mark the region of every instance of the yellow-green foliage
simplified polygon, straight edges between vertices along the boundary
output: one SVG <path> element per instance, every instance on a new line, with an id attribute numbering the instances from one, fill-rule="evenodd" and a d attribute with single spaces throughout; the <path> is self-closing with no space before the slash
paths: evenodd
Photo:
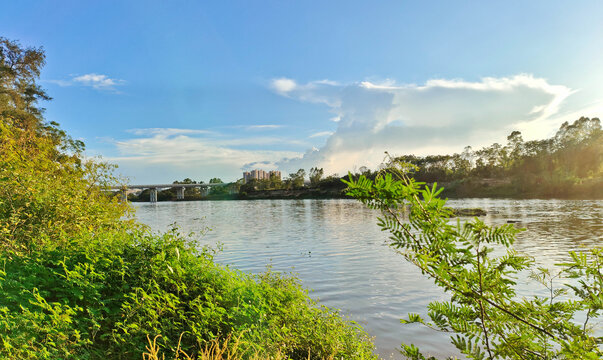
<path id="1" fill-rule="evenodd" d="M 16 42 L 0 37 L 0 247 L 15 251 L 30 250 L 39 245 L 53 244 L 61 247 L 64 234 L 73 234 L 83 230 L 90 231 L 123 225 L 119 220 L 125 213 L 126 207 L 107 197 L 102 191 L 105 184 L 116 181 L 111 175 L 112 165 L 82 159 L 83 143 L 72 139 L 54 123 L 46 123 L 42 117 L 43 109 L 38 106 L 38 101 L 50 99 L 36 82 L 45 61 L 42 49 L 30 48 L 24 49 Z"/>
<path id="2" fill-rule="evenodd" d="M 196 357 L 188 354 L 180 348 L 180 342 L 178 343 L 175 355 L 168 359 L 177 360 L 266 360 L 287 360 L 286 356 L 279 352 L 272 355 L 261 355 L 257 352 L 251 355 L 246 356 L 243 352 L 239 351 L 241 342 L 239 338 L 235 338 L 233 342 L 229 337 L 223 340 L 219 339 L 212 340 Z M 143 354 L 143 360 L 166 360 L 165 354 L 162 354 L 161 350 L 157 343 L 160 336 L 156 336 L 153 340 L 148 336 L 148 343 L 146 350 Z M 333 355 L 323 358 L 323 360 L 334 360 Z M 312 357 L 310 350 L 306 359 L 310 360 Z"/>
<path id="3" fill-rule="evenodd" d="M 3 121 L 0 124 L 0 245 L 18 250 L 28 249 L 43 244 L 53 244 L 61 247 L 65 234 L 72 234 L 82 231 L 95 231 L 101 228 L 113 228 L 124 225 L 118 220 L 126 214 L 126 206 L 107 196 L 102 190 L 102 186 L 113 179 L 110 175 L 111 166 L 103 163 L 90 161 L 83 162 L 77 154 L 71 156 L 57 153 L 55 144 L 51 138 L 17 128 Z"/>
<path id="4" fill-rule="evenodd" d="M 305 359 L 310 352 L 314 360 L 331 356 L 362 359 L 374 358 L 372 343 L 359 327 L 311 300 L 296 279 L 269 272 L 257 276 L 249 275 L 214 264 L 210 250 L 197 250 L 198 246 L 173 231 L 159 236 L 140 230 L 120 231 L 107 231 L 81 234 L 60 248 L 32 251 L 16 256 L 4 251 L 0 256 L 4 271 L 0 278 L 0 284 L 4 295 L 0 300 L 0 358 L 17 359 L 107 359 L 138 359 L 144 351 L 148 334 L 162 335 L 157 344 L 170 358 L 176 355 L 175 345 L 180 340 L 180 348 L 195 357 L 214 339 L 232 336 L 240 339 L 238 354 L 246 356 L 253 354 L 271 356 L 278 354 L 295 359 Z"/>

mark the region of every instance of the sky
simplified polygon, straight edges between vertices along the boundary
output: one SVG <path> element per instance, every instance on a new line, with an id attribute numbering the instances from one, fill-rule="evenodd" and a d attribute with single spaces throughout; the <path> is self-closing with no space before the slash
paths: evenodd
<path id="1" fill-rule="evenodd" d="M 47 62 L 39 81 L 53 99 L 45 104 L 47 120 L 58 122 L 70 135 L 87 143 L 86 154 L 119 165 L 119 172 L 131 183 L 162 183 L 189 178 L 206 182 L 215 176 L 233 182 L 249 169 L 281 170 L 285 176 L 301 168 L 322 167 L 327 174 L 343 175 L 362 166 L 377 168 L 385 153 L 425 155 L 461 152 L 466 145 L 477 149 L 495 142 L 504 143 L 513 129 L 521 131 L 525 140 L 551 137 L 562 122 L 577 120 L 580 116 L 603 117 L 603 29 L 601 1 L 426 1 L 147 1 L 24 1 L 4 2 L 0 14 L 0 35 L 28 46 L 45 48 Z"/>

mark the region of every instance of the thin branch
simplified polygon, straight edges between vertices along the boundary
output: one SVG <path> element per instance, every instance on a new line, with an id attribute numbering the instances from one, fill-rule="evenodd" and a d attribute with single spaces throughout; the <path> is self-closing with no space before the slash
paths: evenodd
<path id="1" fill-rule="evenodd" d="M 537 325 L 533 324 L 513 313 L 504 307 L 481 295 L 474 289 L 470 289 L 471 293 L 486 302 L 490 305 L 494 307 L 528 326 L 553 338 L 559 340 L 557 336 L 542 328 Z M 451 289 L 467 297 L 464 292 L 459 289 L 455 286 L 444 280 L 436 275 L 428 269 L 415 262 L 412 262 L 417 266 L 426 273 L 433 278 L 439 281 L 446 286 Z"/>
<path id="2" fill-rule="evenodd" d="M 589 308 L 587 313 L 586 315 L 586 319 L 583 325 L 583 332 L 587 332 L 586 331 L 587 324 L 590 318 L 591 310 L 593 310 Z"/>
<path id="3" fill-rule="evenodd" d="M 484 332 L 486 348 L 489 354 L 489 359 L 493 359 L 489 343 L 489 338 L 488 331 L 485 324 L 485 313 L 483 303 L 481 299 L 479 301 L 481 322 L 482 328 Z M 476 246 L 477 268 L 479 276 L 479 293 L 482 298 L 483 296 L 483 280 L 481 270 L 480 260 L 479 247 L 479 241 Z"/>

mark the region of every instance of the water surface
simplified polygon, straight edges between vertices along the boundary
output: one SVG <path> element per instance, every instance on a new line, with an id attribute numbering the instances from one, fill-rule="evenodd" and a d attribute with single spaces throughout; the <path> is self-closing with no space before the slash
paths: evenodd
<path id="1" fill-rule="evenodd" d="M 201 242 L 210 245 L 223 244 L 224 251 L 216 257 L 217 261 L 252 273 L 263 272 L 269 264 L 274 270 L 297 273 L 305 287 L 312 290 L 311 296 L 327 306 L 337 309 L 362 325 L 375 340 L 378 353 L 385 358 L 400 358 L 398 350 L 402 341 L 419 346 L 423 352 L 440 357 L 457 353 L 446 336 L 418 325 L 401 325 L 398 320 L 410 312 L 426 315 L 425 307 L 430 301 L 447 298 L 443 292 L 421 275 L 419 271 L 388 246 L 388 236 L 376 224 L 377 212 L 368 209 L 355 200 L 278 200 L 139 203 L 135 205 L 139 220 L 157 230 L 165 231 L 175 222 L 184 231 L 202 232 L 207 226 L 213 229 L 202 238 Z M 491 224 L 502 224 L 508 221 L 517 221 L 516 226 L 526 228 L 518 237 L 516 244 L 518 250 L 534 257 L 540 265 L 551 266 L 567 259 L 567 251 L 582 250 L 601 244 L 603 239 L 603 201 L 466 199 L 449 201 L 449 205 L 455 207 L 480 207 L 489 213 L 481 219 Z M 531 288 L 524 284 L 520 288 L 527 293 Z"/>

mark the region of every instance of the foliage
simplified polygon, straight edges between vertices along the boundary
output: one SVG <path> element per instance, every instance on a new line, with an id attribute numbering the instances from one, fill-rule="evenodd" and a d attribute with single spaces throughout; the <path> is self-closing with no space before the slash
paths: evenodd
<path id="1" fill-rule="evenodd" d="M 291 187 L 294 188 L 302 188 L 304 185 L 304 181 L 306 173 L 304 169 L 300 169 L 295 173 L 293 173 L 289 174 L 289 182 Z"/>
<path id="2" fill-rule="evenodd" d="M 513 251 L 512 245 L 519 230 L 508 224 L 496 227 L 488 226 L 476 218 L 470 222 L 450 224 L 451 209 L 446 207 L 446 201 L 438 197 L 441 191 L 436 185 L 425 187 L 406 174 L 416 166 L 392 159 L 384 172 L 372 180 L 362 176 L 356 180 L 351 177 L 346 183 L 349 187 L 349 194 L 371 208 L 379 209 L 382 214 L 378 221 L 381 228 L 390 233 L 391 245 L 446 292 L 450 294 L 450 301 L 433 301 L 428 307 L 429 322 L 415 314 L 410 314 L 402 323 L 420 323 L 440 331 L 450 332 L 452 342 L 465 356 L 475 359 L 597 359 L 602 356 L 603 337 L 597 337 L 589 321 L 599 316 L 603 308 L 603 249 L 595 249 L 588 253 L 571 253 L 571 262 L 565 263 L 561 274 L 575 279 L 570 285 L 556 286 L 554 274 L 544 269 L 531 269 L 534 261 Z M 520 297 L 515 290 L 517 272 L 533 270 L 535 279 L 548 288 L 549 296 Z M 414 345 L 402 344 L 402 353 L 412 359 L 426 359 Z M 495 248 L 504 254 L 500 256 L 492 255 Z M 587 319 L 579 324 L 582 315 Z"/>
<path id="3" fill-rule="evenodd" d="M 314 186 L 318 185 L 324 174 L 324 172 L 323 168 L 311 168 L 309 175 L 310 182 L 312 186 Z"/>
<path id="4" fill-rule="evenodd" d="M 82 160 L 83 143 L 74 141 L 58 128 L 58 124 L 45 124 L 42 115 L 42 110 L 36 106 L 38 99 L 49 99 L 35 82 L 45 58 L 39 49 L 21 49 L 18 44 L 0 37 L 0 249 L 15 251 L 29 250 L 43 244 L 63 245 L 61 240 L 63 234 L 121 226 L 122 222 L 116 221 L 126 214 L 127 208 L 103 194 L 106 184 L 118 182 L 112 175 L 113 166 L 100 162 Z"/>
<path id="5" fill-rule="evenodd" d="M 14 126 L 21 129 L 37 130 L 41 128 L 40 120 L 43 110 L 37 107 L 37 101 L 51 99 L 35 82 L 45 61 L 45 56 L 42 50 L 33 48 L 21 49 L 19 43 L 0 37 L 0 89 L 0 116 Z"/>
<path id="6" fill-rule="evenodd" d="M 181 349 L 179 343 L 177 347 L 177 351 L 173 358 L 173 360 L 234 360 L 284 360 L 288 358 L 280 352 L 272 356 L 261 355 L 257 352 L 249 356 L 245 356 L 238 351 L 240 343 L 240 339 L 233 339 L 228 338 L 224 340 L 216 339 L 209 344 L 195 357 L 188 354 Z M 152 341 L 149 336 L 147 350 L 143 355 L 143 360 L 165 360 L 165 354 L 161 354 L 161 350 L 157 344 L 158 335 Z M 334 360 L 334 356 L 330 356 L 322 360 Z M 306 359 L 311 359 L 312 355 L 310 351 Z"/>
<path id="7" fill-rule="evenodd" d="M 189 178 L 186 178 L 181 181 L 174 181 L 173 184 L 198 184 L 198 182 L 193 180 Z M 200 181 L 199 184 L 202 184 L 203 182 L 204 181 Z"/>
<path id="8" fill-rule="evenodd" d="M 4 253 L 0 258 L 4 270 L 1 282 L 4 296 L 0 300 L 0 357 L 13 359 L 60 358 L 70 359 L 99 358 L 131 359 L 139 356 L 145 350 L 146 334 L 162 334 L 159 345 L 167 354 L 175 355 L 171 345 L 181 340 L 180 348 L 190 354 L 198 354 L 213 338 L 240 337 L 239 353 L 275 354 L 279 352 L 291 358 L 305 358 L 310 351 L 315 359 L 332 355 L 359 358 L 372 358 L 372 344 L 358 327 L 311 300 L 295 278 L 268 272 L 255 276 L 217 265 L 209 249 L 195 250 L 199 247 L 174 231 L 159 236 L 140 230 L 126 232 L 114 231 L 82 235 L 63 248 L 50 251 L 39 251 L 13 258 Z"/>

